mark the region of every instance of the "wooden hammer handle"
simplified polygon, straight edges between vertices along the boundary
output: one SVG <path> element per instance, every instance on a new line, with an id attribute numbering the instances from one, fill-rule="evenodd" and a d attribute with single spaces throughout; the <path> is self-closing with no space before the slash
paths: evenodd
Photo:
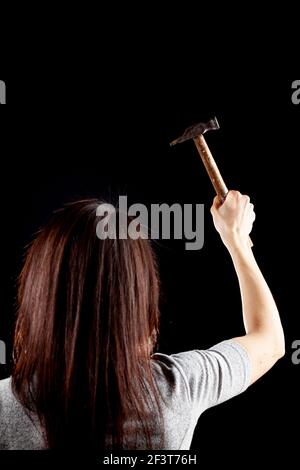
<path id="1" fill-rule="evenodd" d="M 228 193 L 228 189 L 222 177 L 215 161 L 211 153 L 203 135 L 199 135 L 193 139 L 197 148 L 210 179 L 215 190 L 222 204 L 224 202 Z M 249 236 L 249 244 L 252 248 L 253 244 Z"/>
<path id="2" fill-rule="evenodd" d="M 202 160 L 207 172 L 216 192 L 219 197 L 221 202 L 224 202 L 228 192 L 228 190 L 212 155 L 207 144 L 203 135 L 200 135 L 196 137 L 195 136 L 194 141 Z"/>

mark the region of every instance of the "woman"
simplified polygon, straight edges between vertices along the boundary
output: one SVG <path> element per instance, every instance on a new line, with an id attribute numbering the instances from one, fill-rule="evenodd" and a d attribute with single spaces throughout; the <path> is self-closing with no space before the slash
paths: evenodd
<path id="1" fill-rule="evenodd" d="M 255 261 L 248 239 L 255 217 L 253 207 L 248 197 L 231 190 L 221 208 L 216 197 L 211 210 L 215 226 L 232 258 L 240 286 L 246 335 L 218 344 L 208 350 L 196 350 L 168 356 L 153 353 L 159 327 L 159 284 L 155 260 L 149 241 L 144 239 L 99 240 L 96 236 L 96 211 L 99 201 L 93 200 L 75 202 L 56 212 L 45 228 L 39 232 L 29 249 L 20 278 L 18 298 L 18 315 L 15 332 L 14 355 L 15 364 L 12 378 L 0 381 L 0 449 L 64 449 L 80 447 L 93 450 L 108 449 L 189 449 L 198 417 L 203 411 L 242 392 L 271 368 L 284 353 L 284 337 L 277 309 L 269 289 Z"/>

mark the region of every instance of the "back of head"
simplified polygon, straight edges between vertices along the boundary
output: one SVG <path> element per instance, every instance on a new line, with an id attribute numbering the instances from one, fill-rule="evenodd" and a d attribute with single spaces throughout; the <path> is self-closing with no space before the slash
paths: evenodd
<path id="1" fill-rule="evenodd" d="M 151 427 L 149 423 L 149 415 L 158 404 L 156 387 L 152 378 L 150 356 L 158 330 L 158 304 L 159 288 L 155 261 L 149 241 L 144 239 L 98 239 L 96 235 L 96 210 L 100 202 L 96 200 L 83 200 L 69 204 L 54 214 L 49 222 L 38 234 L 28 250 L 24 266 L 19 279 L 18 314 L 15 332 L 13 386 L 14 392 L 26 408 L 38 414 L 46 436 L 46 443 L 49 448 L 68 448 L 78 444 L 82 448 L 92 449 L 137 447 L 141 438 L 151 449 Z"/>

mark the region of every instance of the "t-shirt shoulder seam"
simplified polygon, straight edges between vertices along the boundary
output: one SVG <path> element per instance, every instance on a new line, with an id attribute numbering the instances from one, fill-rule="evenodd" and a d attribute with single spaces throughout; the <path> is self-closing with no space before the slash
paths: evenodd
<path id="1" fill-rule="evenodd" d="M 183 379 L 185 386 L 187 394 L 190 407 L 192 407 L 192 402 L 190 394 L 190 389 L 189 387 L 187 378 L 182 367 L 177 363 L 176 359 L 174 359 L 173 355 L 168 355 L 161 353 L 157 353 L 157 355 L 160 355 L 168 357 L 168 358 L 176 368 L 179 372 Z M 175 355 L 179 353 L 174 354 Z"/>
<path id="2" fill-rule="evenodd" d="M 232 347 L 239 355 L 241 359 L 245 366 L 244 370 L 245 372 L 245 381 L 244 385 L 239 393 L 243 393 L 251 384 L 251 363 L 250 359 L 249 354 L 245 347 L 233 339 L 228 339 L 230 340 L 225 340 L 215 345 L 208 349 L 213 350 L 216 346 L 219 347 L 214 350 L 218 350 L 220 345 L 221 346 L 226 345 Z"/>

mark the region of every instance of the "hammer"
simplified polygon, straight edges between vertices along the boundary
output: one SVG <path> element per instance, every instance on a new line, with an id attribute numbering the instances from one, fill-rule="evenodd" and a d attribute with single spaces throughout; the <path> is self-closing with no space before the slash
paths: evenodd
<path id="1" fill-rule="evenodd" d="M 219 124 L 215 116 L 206 123 L 200 123 L 189 127 L 184 131 L 183 135 L 170 143 L 171 146 L 193 139 L 204 165 L 221 204 L 224 202 L 228 193 L 228 189 L 222 177 L 215 161 L 210 151 L 203 134 L 210 130 L 216 130 L 220 128 Z M 249 236 L 249 244 L 252 248 L 253 244 Z"/>

